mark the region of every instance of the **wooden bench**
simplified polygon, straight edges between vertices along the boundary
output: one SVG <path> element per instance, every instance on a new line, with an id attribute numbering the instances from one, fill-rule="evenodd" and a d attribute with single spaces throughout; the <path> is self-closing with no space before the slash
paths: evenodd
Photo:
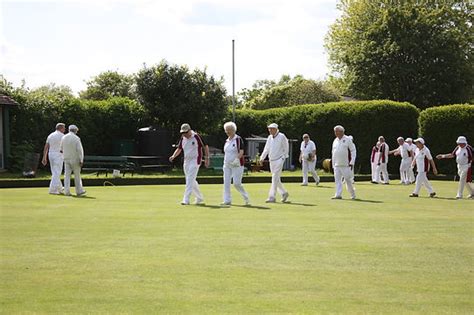
<path id="1" fill-rule="evenodd" d="M 100 173 L 105 173 L 106 177 L 108 176 L 108 173 L 112 173 L 114 169 L 115 170 L 119 170 L 123 175 L 128 172 L 133 175 L 136 170 L 136 166 L 135 163 L 128 161 L 127 157 L 119 156 L 96 156 L 86 155 L 84 158 L 84 162 L 82 170 L 86 172 L 89 171 L 96 172 L 98 177 Z"/>

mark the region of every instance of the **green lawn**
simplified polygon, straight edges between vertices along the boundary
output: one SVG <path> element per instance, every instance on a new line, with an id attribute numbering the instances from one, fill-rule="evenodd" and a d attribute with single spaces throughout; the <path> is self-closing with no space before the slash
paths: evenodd
<path id="1" fill-rule="evenodd" d="M 334 193 L 333 184 L 324 183 L 319 187 L 287 184 L 291 203 L 264 204 L 269 184 L 246 184 L 254 206 L 246 208 L 233 190 L 235 205 L 230 208 L 219 208 L 222 185 L 201 185 L 207 201 L 207 206 L 179 206 L 184 186 L 87 187 L 88 198 L 79 198 L 47 195 L 47 189 L 0 189 L 0 313 L 31 313 L 191 313 L 195 314 L 252 313 L 309 313 L 474 314 L 474 200 L 454 200 L 457 183 L 434 181 L 433 185 L 441 198 L 427 199 L 425 190 L 419 199 L 407 198 L 412 188 L 398 185 L 380 186 L 357 182 L 358 201 L 329 199 Z"/>

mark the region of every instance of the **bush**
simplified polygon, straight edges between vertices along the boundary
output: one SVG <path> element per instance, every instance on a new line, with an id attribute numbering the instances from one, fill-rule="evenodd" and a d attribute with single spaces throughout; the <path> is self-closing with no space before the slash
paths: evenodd
<path id="1" fill-rule="evenodd" d="M 457 146 L 455 142 L 458 136 L 462 135 L 466 136 L 471 145 L 474 144 L 474 105 L 470 104 L 458 104 L 456 105 L 449 105 L 429 108 L 421 112 L 419 119 L 420 129 L 420 134 L 425 140 L 433 155 L 451 152 Z M 452 174 L 456 174 L 456 163 L 452 160 L 442 160 L 437 162 L 440 173 Z"/>
<path id="2" fill-rule="evenodd" d="M 358 151 L 357 155 L 356 168 L 357 172 L 370 173 L 370 164 L 369 160 L 371 149 L 377 140 L 377 136 L 384 135 L 391 149 L 397 147 L 396 138 L 400 136 L 407 137 L 416 137 L 418 130 L 418 119 L 419 113 L 417 108 L 411 104 L 384 100 L 376 101 L 340 102 L 310 105 L 302 105 L 285 108 L 279 108 L 263 110 L 236 110 L 236 122 L 241 136 L 246 137 L 253 135 L 267 136 L 266 127 L 269 123 L 274 122 L 278 123 L 281 131 L 286 134 L 289 139 L 298 139 L 298 144 L 295 148 L 298 154 L 302 133 L 309 133 L 318 148 L 318 160 L 321 161 L 326 158 L 330 158 L 332 142 L 334 138 L 333 127 L 339 124 L 344 126 L 347 134 L 352 135 Z M 390 171 L 398 174 L 399 158 L 390 158 L 397 163 L 389 163 Z"/>

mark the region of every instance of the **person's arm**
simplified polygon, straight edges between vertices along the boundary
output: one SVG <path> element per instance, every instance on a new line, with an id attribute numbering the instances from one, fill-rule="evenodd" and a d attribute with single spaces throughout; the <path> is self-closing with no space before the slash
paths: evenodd
<path id="1" fill-rule="evenodd" d="M 80 162 L 80 165 L 82 168 L 83 164 L 84 156 L 84 152 L 82 144 L 80 139 L 78 139 L 76 146 L 77 146 L 77 150 Z"/>
<path id="2" fill-rule="evenodd" d="M 205 161 L 205 166 L 206 168 L 209 167 L 210 161 L 209 148 L 207 144 L 205 145 L 204 145 Z"/>
<path id="3" fill-rule="evenodd" d="M 446 153 L 448 154 L 439 154 L 435 157 L 439 160 L 444 159 L 450 159 L 455 157 L 456 156 L 451 153 Z"/>
<path id="4" fill-rule="evenodd" d="M 435 163 L 433 159 L 431 159 L 429 160 L 433 170 L 434 175 L 437 175 L 438 173 Z"/>
<path id="5" fill-rule="evenodd" d="M 287 138 L 284 134 L 282 134 L 283 142 L 284 153 L 284 157 L 285 159 L 289 157 L 289 142 Z"/>
<path id="6" fill-rule="evenodd" d="M 179 146 L 178 148 L 176 148 L 173 154 L 171 154 L 173 155 L 169 157 L 169 161 L 172 162 L 173 162 L 174 159 L 181 154 L 182 150 Z"/>
<path id="7" fill-rule="evenodd" d="M 44 146 L 43 152 L 43 156 L 42 163 L 45 167 L 47 163 L 48 162 L 48 158 L 47 155 L 48 157 L 49 148 L 49 144 L 47 141 Z"/>
<path id="8" fill-rule="evenodd" d="M 268 155 L 269 147 L 269 140 L 271 136 L 270 135 L 267 139 L 264 149 L 261 156 L 260 157 L 260 162 L 263 162 L 267 156 Z"/>
<path id="9" fill-rule="evenodd" d="M 349 145 L 349 149 L 351 154 L 351 160 L 349 162 L 349 166 L 353 167 L 355 165 L 356 155 L 356 149 L 355 144 L 351 141 Z"/>
<path id="10" fill-rule="evenodd" d="M 388 154 L 391 155 L 391 154 L 398 155 L 400 154 L 400 146 L 399 148 L 389 151 Z"/>

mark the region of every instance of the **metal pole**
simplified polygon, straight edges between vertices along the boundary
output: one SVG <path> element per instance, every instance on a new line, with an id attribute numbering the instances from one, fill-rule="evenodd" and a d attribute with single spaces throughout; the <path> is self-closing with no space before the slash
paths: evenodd
<path id="1" fill-rule="evenodd" d="M 232 40 L 232 112 L 233 122 L 235 122 L 235 59 L 234 54 L 235 56 L 234 49 L 234 44 L 235 40 Z"/>

